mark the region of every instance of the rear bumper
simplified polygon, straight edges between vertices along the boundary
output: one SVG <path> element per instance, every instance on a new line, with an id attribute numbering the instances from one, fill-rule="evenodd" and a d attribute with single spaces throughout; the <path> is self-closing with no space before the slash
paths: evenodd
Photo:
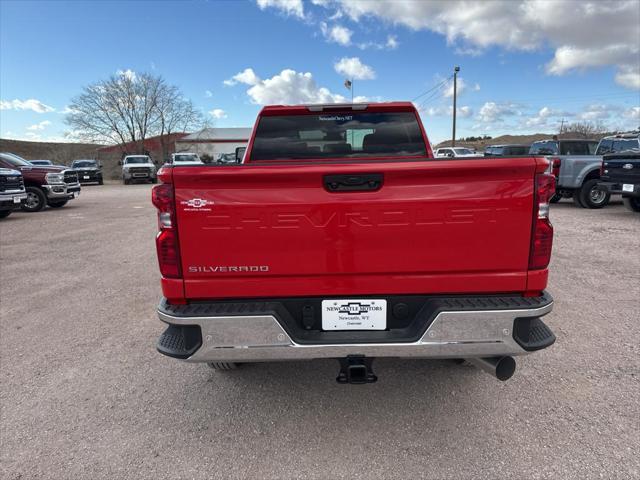
<path id="1" fill-rule="evenodd" d="M 623 196 L 636 197 L 640 197 L 640 184 L 633 184 L 633 191 L 625 191 L 623 188 L 623 183 L 609 182 L 601 182 L 597 184 L 600 188 L 611 194 L 622 194 Z"/>
<path id="2" fill-rule="evenodd" d="M 554 300 L 546 293 L 540 298 L 503 301 L 512 297 L 452 297 L 456 301 L 444 302 L 424 323 L 424 328 L 417 340 L 366 343 L 355 337 L 350 341 L 335 343 L 317 343 L 301 342 L 264 302 L 265 312 L 261 313 L 251 304 L 210 303 L 181 306 L 168 305 L 163 299 L 158 309 L 159 319 L 170 325 L 158 340 L 158 350 L 163 354 L 193 362 L 211 362 L 218 361 L 251 362 L 340 358 L 350 355 L 362 355 L 370 357 L 459 358 L 488 357 L 511 355 L 522 355 L 550 346 L 556 338 L 540 319 L 552 310 Z"/>

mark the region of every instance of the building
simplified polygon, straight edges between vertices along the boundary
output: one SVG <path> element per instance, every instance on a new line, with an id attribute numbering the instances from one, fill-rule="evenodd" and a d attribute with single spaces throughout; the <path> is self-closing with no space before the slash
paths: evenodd
<path id="1" fill-rule="evenodd" d="M 252 130 L 251 128 L 207 128 L 200 131 L 176 140 L 175 152 L 189 152 L 196 153 L 205 160 L 207 156 L 212 160 L 217 160 L 218 156 L 223 153 L 234 153 L 237 147 L 247 146 Z"/>

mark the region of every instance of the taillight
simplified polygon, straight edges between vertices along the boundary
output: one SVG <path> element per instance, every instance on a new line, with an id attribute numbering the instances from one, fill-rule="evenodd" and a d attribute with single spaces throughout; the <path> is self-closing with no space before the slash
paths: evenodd
<path id="1" fill-rule="evenodd" d="M 552 172 L 553 176 L 557 179 L 559 178 L 560 169 L 561 165 L 561 159 L 556 157 L 551 157 L 550 159 L 552 163 Z"/>
<path id="2" fill-rule="evenodd" d="M 180 255 L 177 231 L 176 226 L 174 193 L 172 184 L 160 184 L 153 187 L 152 192 L 152 203 L 158 210 L 158 222 L 159 232 L 156 238 L 156 243 L 159 265 L 162 276 L 168 278 L 180 278 L 182 274 L 180 263 Z"/>
<path id="3" fill-rule="evenodd" d="M 542 173 L 535 176 L 534 208 L 533 217 L 533 223 L 531 244 L 529 262 L 529 269 L 534 270 L 543 269 L 547 267 L 550 261 L 552 249 L 553 235 L 553 227 L 549 220 L 549 202 L 555 191 L 555 179 L 553 175 L 546 173 Z"/>

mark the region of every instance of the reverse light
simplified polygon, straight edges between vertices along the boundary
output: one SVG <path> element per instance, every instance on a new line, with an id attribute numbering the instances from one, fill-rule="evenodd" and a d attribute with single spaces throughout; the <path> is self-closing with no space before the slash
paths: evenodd
<path id="1" fill-rule="evenodd" d="M 158 222 L 159 232 L 156 238 L 156 243 L 159 266 L 162 276 L 168 278 L 180 278 L 182 274 L 180 263 L 180 255 L 178 238 L 175 226 L 175 205 L 173 185 L 168 183 L 154 186 L 152 190 L 152 203 L 158 210 Z"/>
<path id="2" fill-rule="evenodd" d="M 553 227 L 549 220 L 549 203 L 551 198 L 555 192 L 555 179 L 553 175 L 548 173 L 542 173 L 535 176 L 534 206 L 532 235 L 529 262 L 529 269 L 534 270 L 545 269 L 549 264 L 551 257 L 553 237 Z"/>

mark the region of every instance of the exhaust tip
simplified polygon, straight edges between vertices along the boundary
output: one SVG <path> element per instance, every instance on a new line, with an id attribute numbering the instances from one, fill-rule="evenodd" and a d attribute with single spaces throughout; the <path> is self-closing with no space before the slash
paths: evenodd
<path id="1" fill-rule="evenodd" d="M 505 381 L 511 378 L 515 372 L 516 366 L 516 362 L 514 358 L 510 356 L 504 356 L 502 357 L 470 358 L 467 359 L 470 363 L 487 372 L 501 381 Z"/>
<path id="2" fill-rule="evenodd" d="M 514 358 L 510 356 L 506 356 L 500 358 L 497 363 L 495 369 L 495 375 L 497 379 L 501 381 L 505 381 L 511 378 L 515 372 L 516 367 L 516 363 Z"/>

